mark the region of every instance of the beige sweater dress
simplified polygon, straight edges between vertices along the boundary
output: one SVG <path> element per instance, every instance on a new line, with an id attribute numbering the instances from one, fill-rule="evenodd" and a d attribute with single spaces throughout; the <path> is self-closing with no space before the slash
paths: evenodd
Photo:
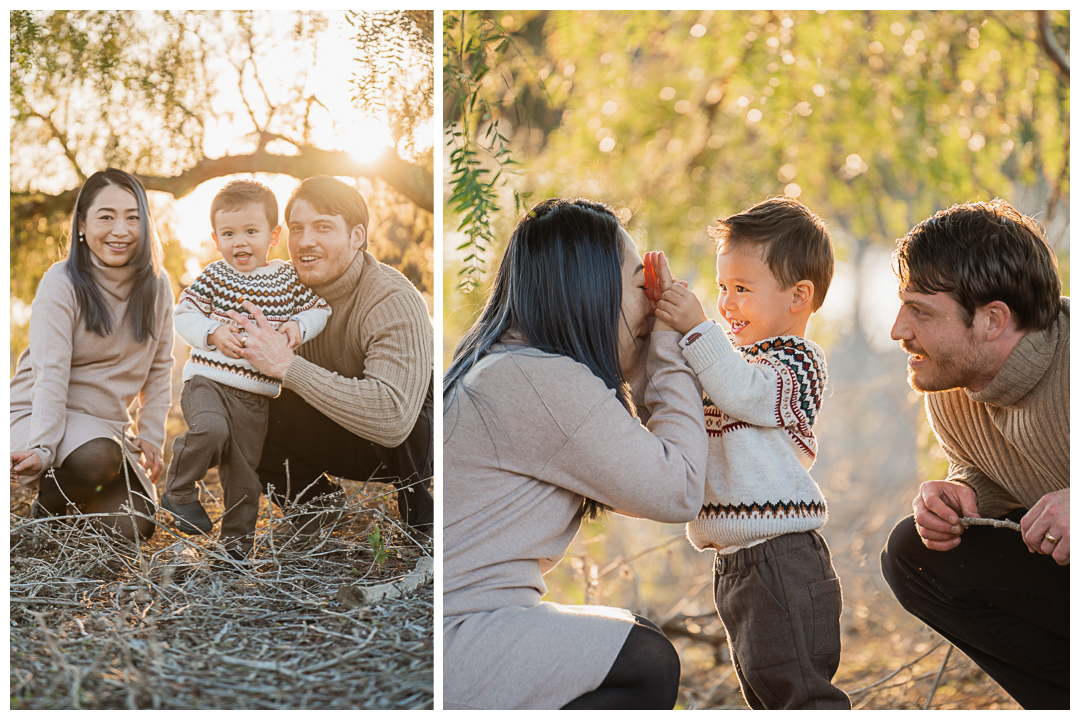
<path id="1" fill-rule="evenodd" d="M 585 495 L 621 513 L 674 524 L 693 520 L 702 506 L 707 448 L 699 384 L 680 353 L 678 332 L 654 332 L 646 357 L 647 385 L 643 401 L 651 416 L 647 427 L 626 411 L 614 394 L 585 365 L 519 344 L 496 345 L 459 383 L 444 412 L 444 532 L 443 536 L 444 708 L 556 708 L 599 686 L 609 671 L 631 627 L 632 615 L 626 610 L 594 606 L 566 606 L 540 601 L 547 589 L 542 576 L 559 562 L 579 528 Z"/>
<path id="2" fill-rule="evenodd" d="M 165 421 L 170 405 L 170 375 L 173 364 L 173 296 L 169 276 L 162 269 L 155 311 L 155 337 L 138 344 L 126 316 L 134 269 L 128 266 L 113 268 L 94 262 L 93 273 L 113 313 L 114 331 L 104 338 L 86 329 L 64 261 L 53 264 L 40 281 L 32 306 L 28 348 L 21 354 L 10 388 L 11 451 L 36 450 L 45 470 L 59 466 L 70 452 L 93 438 L 124 438 L 124 448 L 149 498 L 156 501 L 154 488 L 138 462 L 139 452 L 130 439 L 141 438 L 161 449 L 165 439 Z M 21 483 L 35 491 L 42 475 L 20 478 Z"/>

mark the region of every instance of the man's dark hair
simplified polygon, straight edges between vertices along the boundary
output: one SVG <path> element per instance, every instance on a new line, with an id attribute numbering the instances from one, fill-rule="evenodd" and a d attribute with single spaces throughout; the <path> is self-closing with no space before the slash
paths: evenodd
<path id="1" fill-rule="evenodd" d="M 264 211 L 271 231 L 278 226 L 278 205 L 274 193 L 266 186 L 250 180 L 236 180 L 229 183 L 215 195 L 210 209 L 211 225 L 216 228 L 215 219 L 219 211 L 232 211 L 239 210 L 249 205 L 260 205 Z"/>
<path id="2" fill-rule="evenodd" d="M 368 242 L 366 233 L 369 216 L 366 204 L 361 194 L 355 189 L 331 176 L 321 175 L 305 179 L 288 200 L 284 214 L 287 226 L 290 218 L 292 207 L 297 200 L 303 200 L 310 204 L 321 215 L 341 215 L 346 225 L 346 230 L 349 234 L 358 225 L 365 228 L 365 237 L 362 249 L 366 249 Z"/>
<path id="3" fill-rule="evenodd" d="M 994 301 L 1004 302 L 1009 308 L 1020 330 L 1046 330 L 1055 322 L 1061 310 L 1061 281 L 1057 271 L 1057 260 L 1040 225 L 1033 219 L 1023 215 L 1002 199 L 986 202 L 957 204 L 916 225 L 906 236 L 898 240 L 893 256 L 893 267 L 903 291 L 927 294 L 946 292 L 967 311 L 966 326 L 971 327 L 976 309 Z"/>
<path id="4" fill-rule="evenodd" d="M 709 227 L 707 231 L 717 242 L 717 250 L 737 248 L 742 245 L 751 245 L 763 248 L 763 259 L 782 289 L 790 288 L 803 279 L 811 281 L 814 287 L 813 311 L 820 309 L 828 291 L 834 271 L 834 253 L 830 234 L 824 221 L 796 199 L 784 196 L 769 198 L 740 213 L 717 221 L 718 225 Z"/>

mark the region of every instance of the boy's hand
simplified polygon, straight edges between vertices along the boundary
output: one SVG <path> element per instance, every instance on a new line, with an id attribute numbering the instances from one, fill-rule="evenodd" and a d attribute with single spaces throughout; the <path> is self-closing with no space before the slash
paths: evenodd
<path id="1" fill-rule="evenodd" d="M 294 320 L 289 320 L 281 325 L 278 329 L 278 332 L 284 334 L 288 339 L 288 347 L 293 350 L 302 343 L 302 332 L 298 322 Z"/>
<path id="2" fill-rule="evenodd" d="M 707 319 L 701 304 L 695 294 L 687 288 L 685 283 L 674 282 L 663 294 L 657 305 L 656 316 L 658 320 L 663 322 L 684 335 Z"/>
<path id="3" fill-rule="evenodd" d="M 221 325 L 210 335 L 209 339 L 211 344 L 229 358 L 238 359 L 242 357 L 241 352 L 243 345 L 241 339 L 241 332 L 237 327 L 226 325 Z"/>

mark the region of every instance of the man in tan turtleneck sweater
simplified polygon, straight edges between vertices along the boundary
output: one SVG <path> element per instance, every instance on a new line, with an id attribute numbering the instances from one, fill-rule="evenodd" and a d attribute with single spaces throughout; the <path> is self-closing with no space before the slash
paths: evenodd
<path id="1" fill-rule="evenodd" d="M 891 333 L 908 354 L 909 385 L 926 395 L 926 412 L 950 466 L 947 480 L 924 482 L 913 502 L 914 514 L 897 523 L 882 554 L 882 571 L 900 603 L 962 650 L 1025 708 L 1069 708 L 1069 298 L 1062 298 L 1056 259 L 1037 224 L 1001 200 L 953 206 L 918 225 L 899 241 L 893 256 L 902 305 Z M 1006 518 L 1020 523 L 1021 533 L 1005 528 L 963 524 L 970 518 Z"/>
<path id="2" fill-rule="evenodd" d="M 328 302 L 333 312 L 323 333 L 301 346 L 296 356 L 251 306 L 245 305 L 257 319 L 255 324 L 236 318 L 249 334 L 243 356 L 262 373 L 282 380 L 282 394 L 270 402 L 270 422 L 258 471 L 261 483 L 276 503 L 297 502 L 328 506 L 339 487 L 326 476 L 382 480 L 396 485 L 400 516 L 412 528 L 430 536 L 433 522 L 433 500 L 426 487 L 433 474 L 433 330 L 424 299 L 404 275 L 367 253 L 367 206 L 358 191 L 326 175 L 305 179 L 284 207 L 290 257 L 301 281 Z M 299 516 L 300 529 L 310 516 Z"/>

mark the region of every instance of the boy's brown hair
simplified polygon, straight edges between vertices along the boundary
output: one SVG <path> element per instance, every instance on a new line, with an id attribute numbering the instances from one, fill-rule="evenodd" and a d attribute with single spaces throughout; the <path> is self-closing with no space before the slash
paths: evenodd
<path id="1" fill-rule="evenodd" d="M 769 198 L 738 214 L 717 221 L 718 225 L 709 227 L 706 232 L 717 241 L 717 251 L 742 245 L 752 245 L 762 248 L 764 261 L 783 290 L 791 287 L 801 280 L 809 280 L 814 286 L 813 312 L 820 308 L 826 296 L 834 271 L 834 253 L 830 234 L 824 221 L 796 199 L 784 196 Z"/>
<path id="2" fill-rule="evenodd" d="M 262 205 L 271 230 L 278 226 L 278 205 L 274 193 L 266 186 L 250 180 L 236 180 L 229 183 L 217 193 L 212 202 L 210 213 L 212 227 L 215 227 L 215 219 L 217 212 L 238 210 L 249 205 Z"/>

